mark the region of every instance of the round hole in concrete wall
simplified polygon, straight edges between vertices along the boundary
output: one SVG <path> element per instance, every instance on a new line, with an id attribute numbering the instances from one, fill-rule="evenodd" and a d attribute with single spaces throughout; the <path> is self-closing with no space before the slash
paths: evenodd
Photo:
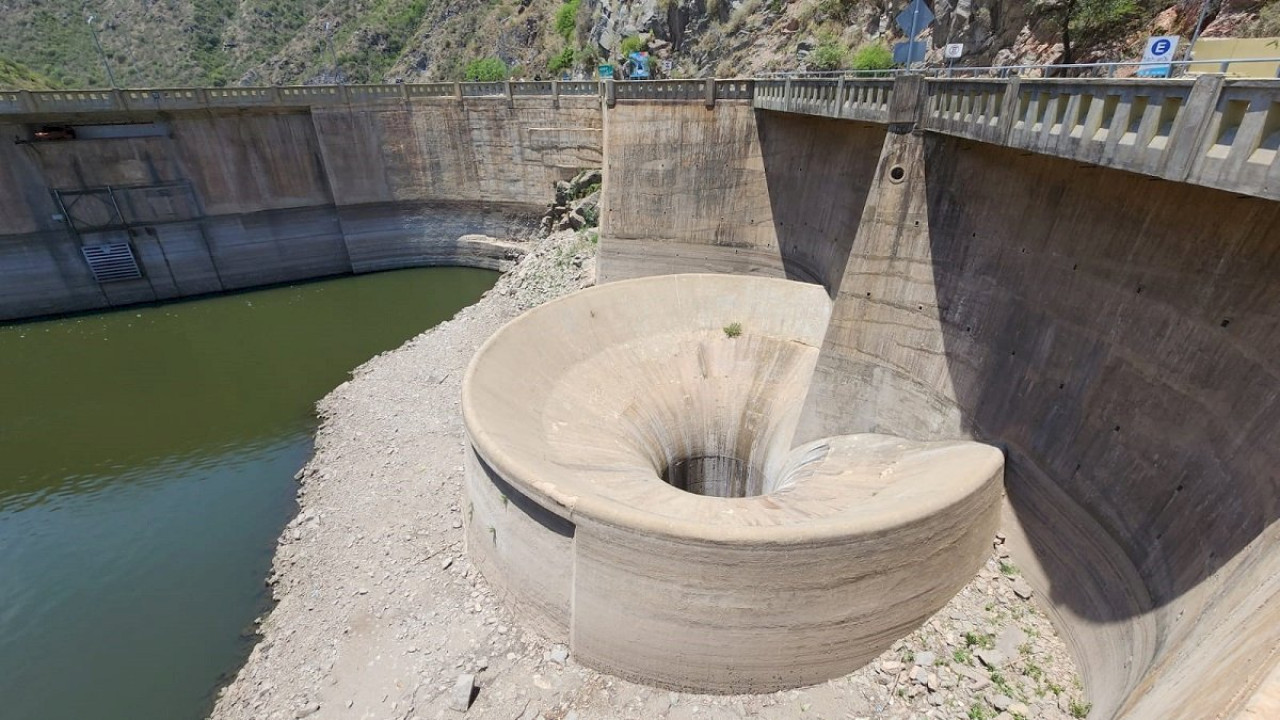
<path id="1" fill-rule="evenodd" d="M 763 474 L 747 462 L 737 458 L 717 455 L 705 455 L 678 459 L 670 463 L 661 473 L 662 480 L 675 488 L 691 493 L 708 497 L 739 498 L 758 496 L 765 493 Z"/>
<path id="2" fill-rule="evenodd" d="M 889 177 L 892 182 L 899 183 L 905 179 L 906 172 L 904 167 L 900 165 L 894 165 L 889 171 Z"/>

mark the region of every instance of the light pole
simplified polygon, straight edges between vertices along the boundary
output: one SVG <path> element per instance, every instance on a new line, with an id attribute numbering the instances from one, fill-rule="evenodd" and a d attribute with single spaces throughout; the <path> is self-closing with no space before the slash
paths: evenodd
<path id="1" fill-rule="evenodd" d="M 117 85 L 113 74 L 94 27 L 93 22 L 95 18 L 93 15 L 89 15 L 87 21 L 94 43 L 107 75 L 111 88 L 116 89 Z"/>

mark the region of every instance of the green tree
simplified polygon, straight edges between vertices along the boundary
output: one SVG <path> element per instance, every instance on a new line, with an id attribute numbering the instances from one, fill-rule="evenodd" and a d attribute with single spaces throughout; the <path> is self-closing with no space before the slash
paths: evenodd
<path id="1" fill-rule="evenodd" d="M 1090 46 L 1125 33 L 1141 14 L 1141 9 L 1136 0 L 1040 0 L 1036 4 L 1042 13 L 1054 18 L 1058 26 L 1063 45 L 1062 64 L 1070 64 L 1075 62 L 1077 45 Z"/>
<path id="2" fill-rule="evenodd" d="M 464 80 L 474 82 L 492 82 L 505 80 L 507 76 L 507 66 L 498 58 L 492 57 L 470 61 L 464 71 Z"/>

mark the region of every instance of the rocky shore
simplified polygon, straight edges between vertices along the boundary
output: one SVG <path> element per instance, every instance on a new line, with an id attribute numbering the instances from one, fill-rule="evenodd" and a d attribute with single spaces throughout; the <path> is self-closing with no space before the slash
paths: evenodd
<path id="1" fill-rule="evenodd" d="M 500 718 L 504 720 L 803 718 L 948 718 L 975 720 L 1085 717 L 1089 710 L 1071 659 L 996 537 L 991 557 L 980 574 L 925 625 L 858 672 L 816 686 L 766 695 L 712 696 L 677 693 L 635 685 L 579 666 L 565 647 L 521 629 L 465 557 L 460 510 L 465 440 L 459 407 L 461 377 L 473 353 L 486 338 L 521 311 L 595 282 L 594 230 L 564 230 L 532 244 L 531 250 L 480 302 L 397 349 L 371 359 L 318 404 L 322 421 L 313 458 L 298 475 L 300 512 L 281 535 L 269 583 L 279 604 L 260 623 L 261 639 L 235 679 L 219 695 L 212 717 L 217 720 Z"/>

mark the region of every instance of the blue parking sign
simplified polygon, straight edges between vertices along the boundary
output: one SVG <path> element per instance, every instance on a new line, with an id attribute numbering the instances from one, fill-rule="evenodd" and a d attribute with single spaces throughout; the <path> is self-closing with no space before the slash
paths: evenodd
<path id="1" fill-rule="evenodd" d="M 1137 73 L 1138 77 L 1169 77 L 1171 73 L 1173 60 L 1179 40 L 1179 36 L 1154 36 L 1149 38 L 1146 44 L 1141 64 Z"/>

